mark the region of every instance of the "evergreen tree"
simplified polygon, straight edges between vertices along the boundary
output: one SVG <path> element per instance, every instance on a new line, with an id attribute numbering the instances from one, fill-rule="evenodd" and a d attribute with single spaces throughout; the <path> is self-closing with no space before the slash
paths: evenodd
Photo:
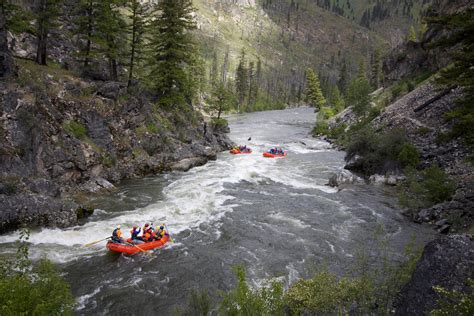
<path id="1" fill-rule="evenodd" d="M 334 85 L 331 90 L 329 100 L 328 100 L 330 105 L 332 106 L 336 113 L 338 113 L 344 110 L 345 105 L 343 97 L 342 97 L 339 89 L 338 89 L 337 85 Z"/>
<path id="2" fill-rule="evenodd" d="M 159 13 L 158 17 L 152 22 L 151 27 L 152 36 L 150 44 L 152 49 L 151 70 L 149 77 L 159 96 L 159 103 L 165 107 L 179 107 L 187 104 L 191 106 L 192 100 L 188 97 L 194 94 L 192 90 L 194 85 L 190 81 L 190 74 L 193 64 L 196 60 L 196 47 L 193 35 L 191 31 L 197 27 L 193 15 L 195 10 L 191 0 L 164 0 L 159 2 L 156 8 Z"/>
<path id="3" fill-rule="evenodd" d="M 311 106 L 315 107 L 317 111 L 321 110 L 325 105 L 326 101 L 322 93 L 319 80 L 318 77 L 312 69 L 308 69 L 307 72 L 307 85 L 306 96 L 308 101 L 310 105 Z"/>
<path id="4" fill-rule="evenodd" d="M 99 56 L 99 50 L 95 47 L 99 47 L 102 43 L 101 37 L 98 28 L 98 21 L 100 18 L 100 0 L 78 0 L 74 9 L 74 15 L 73 22 L 75 26 L 74 31 L 79 40 L 79 49 L 78 56 L 80 60 L 82 59 L 84 73 L 87 73 L 90 69 L 91 63 Z"/>
<path id="5" fill-rule="evenodd" d="M 236 73 L 236 92 L 238 99 L 238 110 L 240 113 L 240 108 L 244 105 L 248 95 L 249 78 L 247 65 L 246 54 L 244 49 L 242 49 L 238 67 Z"/>
<path id="6" fill-rule="evenodd" d="M 382 80 L 383 76 L 382 70 L 382 66 L 380 54 L 380 50 L 376 49 L 374 53 L 373 58 L 371 70 L 371 82 L 372 86 L 376 89 L 380 87 L 381 85 Z"/>
<path id="7" fill-rule="evenodd" d="M 344 96 L 348 95 L 347 94 L 349 83 L 349 75 L 347 67 L 347 63 L 345 59 L 344 60 L 341 69 L 340 73 L 340 77 L 338 83 L 338 85 L 339 89 Z"/>
<path id="8" fill-rule="evenodd" d="M 414 26 L 411 26 L 409 30 L 408 37 L 408 41 L 412 41 L 415 42 L 417 41 L 417 37 L 416 32 Z"/>
<path id="9" fill-rule="evenodd" d="M 363 59 L 361 59 L 359 63 L 358 78 L 363 78 L 367 79 L 367 74 L 366 67 L 365 63 Z"/>
<path id="10" fill-rule="evenodd" d="M 249 77 L 249 96 L 248 94 L 249 106 L 253 106 L 255 102 L 257 97 L 256 95 L 257 91 L 257 84 L 256 75 L 255 64 L 254 62 L 250 62 L 248 71 Z"/>
<path id="11" fill-rule="evenodd" d="M 458 107 L 448 114 L 448 118 L 454 120 L 454 125 L 451 133 L 453 137 L 463 137 L 469 145 L 474 145 L 474 45 L 474 9 L 469 9 L 464 11 L 447 16 L 433 17 L 428 20 L 429 24 L 437 26 L 449 31 L 450 35 L 439 40 L 433 46 L 444 47 L 450 47 L 459 46 L 452 55 L 453 59 L 453 64 L 441 72 L 441 76 L 437 83 L 445 87 L 454 87 L 458 86 L 463 88 L 463 94 L 457 102 Z"/>
<path id="12" fill-rule="evenodd" d="M 352 105 L 355 113 L 359 116 L 363 116 L 368 113 L 370 102 L 370 97 L 369 95 L 371 91 L 370 83 L 368 81 L 365 76 L 361 76 L 360 73 L 358 77 L 352 80 L 349 86 L 348 91 L 347 101 L 348 105 Z"/>
<path id="13" fill-rule="evenodd" d="M 131 84 L 134 77 L 134 69 L 136 64 L 139 64 L 143 56 L 144 36 L 147 29 L 147 7 L 138 0 L 127 0 L 126 7 L 128 9 L 130 16 L 130 22 L 128 26 L 128 30 L 130 42 L 129 63 L 129 73 L 127 86 L 130 87 Z"/>
<path id="14" fill-rule="evenodd" d="M 255 79 L 256 80 L 255 91 L 255 95 L 257 99 L 258 97 L 262 79 L 262 63 L 260 57 L 258 57 L 257 64 Z"/>
<path id="15" fill-rule="evenodd" d="M 217 83 L 217 86 L 213 87 L 212 96 L 209 106 L 209 111 L 216 113 L 218 119 L 220 119 L 222 113 L 229 110 L 233 102 L 233 96 L 231 91 L 226 87 L 224 83 L 220 82 L 221 83 Z"/>
<path id="16" fill-rule="evenodd" d="M 229 47 L 227 47 L 223 62 L 221 69 L 221 83 L 222 81 L 225 85 L 227 81 L 227 76 L 229 63 L 229 59 L 230 51 Z"/>
<path id="17" fill-rule="evenodd" d="M 125 46 L 125 37 L 124 30 L 126 29 L 126 25 L 118 9 L 122 3 L 122 0 L 101 0 L 99 7 L 99 17 L 97 23 L 97 28 L 99 40 L 101 47 L 100 51 L 104 55 L 108 62 L 109 74 L 109 79 L 116 81 L 118 80 L 118 66 L 120 58 L 123 56 L 123 49 Z"/>
<path id="18" fill-rule="evenodd" d="M 61 0 L 39 0 L 37 6 L 35 9 L 36 15 L 36 28 L 35 32 L 37 40 L 36 62 L 41 65 L 47 65 L 47 48 L 48 36 L 52 28 L 56 27 L 57 23 L 56 22 L 57 17 L 59 16 Z"/>
<path id="19" fill-rule="evenodd" d="M 216 86 L 219 82 L 219 68 L 217 52 L 215 51 L 214 50 L 212 57 L 211 65 L 209 75 L 209 80 L 211 87 L 211 88 L 216 87 Z"/>

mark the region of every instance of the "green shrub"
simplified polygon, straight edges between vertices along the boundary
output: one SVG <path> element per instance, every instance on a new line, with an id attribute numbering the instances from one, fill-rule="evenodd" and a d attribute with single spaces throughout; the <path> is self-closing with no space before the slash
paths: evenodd
<path id="1" fill-rule="evenodd" d="M 398 160 L 404 168 L 405 167 L 415 167 L 419 164 L 420 160 L 420 155 L 416 147 L 411 144 L 407 143 L 405 144 L 404 144 L 398 156 Z"/>
<path id="2" fill-rule="evenodd" d="M 153 134 L 157 134 L 159 131 L 159 129 L 155 123 L 150 123 L 146 126 L 148 131 Z"/>
<path id="3" fill-rule="evenodd" d="M 116 165 L 116 157 L 114 157 L 108 154 L 104 154 L 103 156 L 102 154 L 101 160 L 102 164 L 107 167 L 110 168 Z"/>
<path id="4" fill-rule="evenodd" d="M 246 281 L 246 274 L 243 266 L 237 266 L 233 269 L 237 279 L 237 284 L 234 289 L 227 293 L 221 293 L 223 299 L 219 305 L 219 310 L 220 314 L 225 315 L 284 315 L 283 286 L 280 282 L 274 281 L 259 289 L 252 291 Z"/>
<path id="5" fill-rule="evenodd" d="M 287 304 L 292 315 L 299 315 L 309 313 L 313 314 L 342 315 L 348 314 L 355 301 L 357 301 L 359 296 L 365 294 L 359 292 L 366 289 L 360 285 L 360 280 L 352 280 L 345 278 L 338 279 L 336 275 L 327 271 L 323 271 L 318 273 L 310 280 L 301 279 L 290 287 L 285 295 L 285 303 Z"/>
<path id="6" fill-rule="evenodd" d="M 0 310 L 1 315 L 73 315 L 74 300 L 69 286 L 58 274 L 51 262 L 45 259 L 41 260 L 37 265 L 33 265 L 28 256 L 29 250 L 26 242 L 28 239 L 28 232 L 22 231 L 20 237 L 20 243 L 15 260 L 9 261 L 2 259 L 0 266 L 0 299 L 1 303 Z"/>
<path id="7" fill-rule="evenodd" d="M 474 280 L 469 278 L 468 282 L 471 288 L 470 293 L 464 293 L 454 290 L 449 291 L 441 287 L 437 286 L 434 287 L 435 292 L 441 297 L 437 302 L 437 308 L 433 310 L 429 313 L 429 316 L 469 316 L 474 315 Z"/>
<path id="8" fill-rule="evenodd" d="M 217 128 L 227 127 L 228 125 L 228 121 L 226 119 L 222 118 L 212 118 L 211 121 L 212 126 L 216 127 Z"/>
<path id="9" fill-rule="evenodd" d="M 334 110 L 333 108 L 329 107 L 323 107 L 320 112 L 321 112 L 324 118 L 327 119 L 328 119 L 334 116 L 335 115 Z"/>
<path id="10" fill-rule="evenodd" d="M 87 130 L 85 126 L 78 122 L 74 121 L 66 121 L 63 125 L 64 130 L 75 137 L 75 138 L 83 140 L 87 137 Z"/>
<path id="11" fill-rule="evenodd" d="M 222 293 L 223 299 L 219 306 L 220 315 L 364 315 L 387 315 L 391 313 L 393 302 L 401 288 L 409 281 L 421 255 L 421 248 L 415 246 L 414 241 L 408 244 L 400 261 L 391 260 L 393 255 L 386 246 L 388 241 L 380 237 L 384 233 L 382 228 L 376 236 L 372 239 L 375 245 L 358 253 L 356 262 L 352 266 L 352 277 L 340 277 L 324 268 L 320 270 L 310 279 L 301 279 L 291 285 L 285 293 L 282 284 L 274 281 L 261 288 L 252 290 L 246 282 L 244 268 L 240 266 L 233 268 L 237 278 L 237 285 L 229 293 Z"/>
<path id="12" fill-rule="evenodd" d="M 451 199 L 456 190 L 455 182 L 451 181 L 445 172 L 437 166 L 432 166 L 420 172 L 412 168 L 406 169 L 407 181 L 401 186 L 400 202 L 403 206 L 415 209 L 425 208 Z"/>
<path id="13" fill-rule="evenodd" d="M 400 159 L 405 163 L 413 163 L 415 159 L 413 152 L 408 145 L 406 137 L 403 131 L 396 129 L 390 130 L 383 133 L 376 133 L 370 126 L 365 126 L 355 131 L 349 138 L 346 145 L 346 162 L 357 156 L 360 156 L 361 167 L 360 171 L 366 174 L 372 174 L 383 171 L 387 164 L 394 168 L 403 164 Z M 401 157 L 400 154 L 405 147 L 405 152 Z M 406 155 L 411 154 L 411 156 Z"/>
<path id="14" fill-rule="evenodd" d="M 341 124 L 337 126 L 329 129 L 328 136 L 332 139 L 336 139 L 334 140 L 341 139 L 345 132 L 346 126 L 345 124 Z"/>
<path id="15" fill-rule="evenodd" d="M 406 82 L 401 82 L 396 85 L 391 89 L 392 93 L 392 101 L 394 101 L 408 92 L 408 86 Z"/>
<path id="16" fill-rule="evenodd" d="M 329 129 L 327 121 L 323 120 L 318 120 L 316 123 L 316 125 L 313 130 L 313 132 L 312 132 L 314 136 L 319 136 L 326 135 L 329 133 Z"/>
<path id="17" fill-rule="evenodd" d="M 419 136 L 424 136 L 428 134 L 432 131 L 430 128 L 426 127 L 421 127 L 417 130 L 417 134 L 421 135 Z"/>

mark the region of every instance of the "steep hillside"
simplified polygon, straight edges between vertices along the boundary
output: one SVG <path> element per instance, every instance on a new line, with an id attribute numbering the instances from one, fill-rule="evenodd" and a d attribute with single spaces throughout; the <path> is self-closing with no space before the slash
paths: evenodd
<path id="1" fill-rule="evenodd" d="M 345 17 L 348 19 L 368 28 L 376 32 L 390 42 L 391 46 L 395 47 L 403 43 L 406 39 L 411 27 L 413 27 L 418 37 L 420 37 L 422 32 L 422 17 L 433 3 L 436 7 L 438 1 L 430 0 L 328 0 L 314 0 L 318 5 L 330 11 Z"/>
<path id="2" fill-rule="evenodd" d="M 387 43 L 373 32 L 361 26 L 318 6 L 315 2 L 307 1 L 296 4 L 292 1 L 281 0 L 271 1 L 232 1 L 198 0 L 194 3 L 198 10 L 199 31 L 203 42 L 204 55 L 210 69 L 213 53 L 217 52 L 219 65 L 223 64 L 226 51 L 230 52 L 230 66 L 227 72 L 231 78 L 234 74 L 242 48 L 246 50 L 249 60 L 256 62 L 259 57 L 263 62 L 264 81 L 263 86 L 268 93 L 275 95 L 278 100 L 291 103 L 297 101 L 304 87 L 305 71 L 308 67 L 312 67 L 333 84 L 337 79 L 342 61 L 347 60 L 350 64 L 350 70 L 355 73 L 360 60 L 368 61 L 373 50 L 377 47 L 388 48 Z"/>

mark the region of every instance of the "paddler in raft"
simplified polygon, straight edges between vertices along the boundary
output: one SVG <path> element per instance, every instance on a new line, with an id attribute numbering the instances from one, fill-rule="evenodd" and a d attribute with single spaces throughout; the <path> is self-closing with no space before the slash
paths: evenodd
<path id="1" fill-rule="evenodd" d="M 143 243 L 143 239 L 141 236 L 137 236 L 140 234 L 141 230 L 141 228 L 136 225 L 133 225 L 131 232 L 130 230 L 131 235 L 131 239 L 133 243 L 138 244 Z"/>
<path id="2" fill-rule="evenodd" d="M 111 238 L 113 242 L 118 243 L 122 243 L 124 242 L 124 238 L 123 240 L 122 235 L 121 228 L 120 223 L 114 230 L 112 234 L 112 238 Z"/>

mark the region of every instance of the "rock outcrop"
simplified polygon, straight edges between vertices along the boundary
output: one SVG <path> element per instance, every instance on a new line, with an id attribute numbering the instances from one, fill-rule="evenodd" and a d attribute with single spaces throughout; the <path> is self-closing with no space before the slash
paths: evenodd
<path id="1" fill-rule="evenodd" d="M 0 199 L 2 207 L 0 211 L 0 233 L 17 227 L 21 224 L 64 227 L 78 222 L 77 210 L 84 206 L 64 201 L 72 200 L 79 192 L 81 196 L 113 190 L 114 184 L 123 179 L 159 173 L 170 170 L 185 171 L 216 158 L 217 153 L 234 145 L 225 134 L 228 128 L 206 123 L 197 111 L 192 111 L 186 116 L 176 111 L 164 111 L 155 107 L 152 97 L 137 86 L 131 93 L 122 83 L 80 79 L 67 70 L 53 71 L 49 68 L 38 66 L 31 62 L 22 62 L 18 79 L 0 84 Z"/>
<path id="2" fill-rule="evenodd" d="M 421 259 L 418 263 L 411 279 L 403 288 L 395 305 L 396 309 L 396 315 L 426 315 L 435 308 L 439 296 L 432 287 L 438 286 L 448 290 L 455 290 L 463 292 L 469 292 L 470 288 L 467 283 L 469 278 L 474 278 L 474 237 L 471 235 L 453 235 L 433 241 L 426 245 Z"/>

